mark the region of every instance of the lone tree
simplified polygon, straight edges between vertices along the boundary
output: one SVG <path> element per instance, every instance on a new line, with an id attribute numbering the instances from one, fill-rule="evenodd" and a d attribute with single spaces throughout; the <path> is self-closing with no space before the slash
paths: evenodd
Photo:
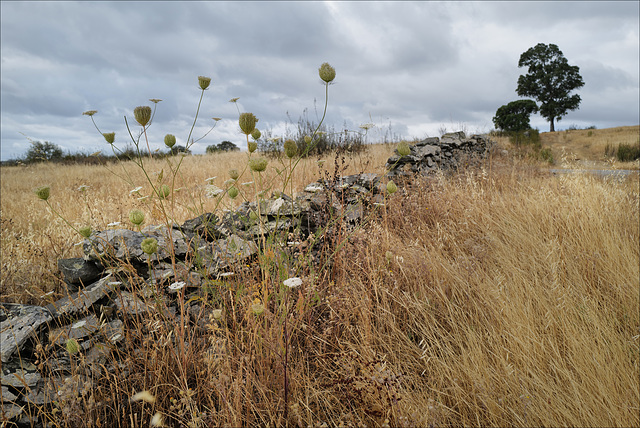
<path id="1" fill-rule="evenodd" d="M 496 129 L 509 132 L 518 132 L 530 129 L 530 115 L 538 111 L 538 108 L 536 104 L 533 100 L 518 100 L 509 103 L 498 108 L 496 114 L 492 119 Z"/>
<path id="2" fill-rule="evenodd" d="M 577 94 L 569 95 L 570 92 L 585 85 L 579 73 L 579 67 L 569 65 L 567 60 L 559 49 L 557 45 L 540 43 L 522 54 L 519 60 L 518 67 L 528 67 L 528 74 L 519 76 L 517 91 L 519 96 L 535 98 L 540 104 L 539 113 L 550 122 L 550 132 L 555 132 L 554 121 L 558 121 L 570 111 L 578 109 L 581 99 Z"/>

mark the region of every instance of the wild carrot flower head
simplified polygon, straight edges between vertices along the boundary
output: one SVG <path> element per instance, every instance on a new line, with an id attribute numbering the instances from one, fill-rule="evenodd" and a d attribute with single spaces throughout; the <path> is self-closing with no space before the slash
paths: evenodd
<path id="1" fill-rule="evenodd" d="M 239 194 L 239 190 L 234 186 L 229 188 L 227 193 L 231 199 L 235 199 L 238 195 Z"/>
<path id="2" fill-rule="evenodd" d="M 151 107 L 147 106 L 139 106 L 134 109 L 134 116 L 136 120 L 141 126 L 145 127 L 149 122 L 151 118 L 152 112 Z"/>
<path id="3" fill-rule="evenodd" d="M 82 113 L 84 115 L 90 116 L 90 117 L 94 115 L 99 111 L 96 110 L 89 110 Z"/>
<path id="4" fill-rule="evenodd" d="M 290 139 L 287 139 L 284 143 L 284 151 L 286 156 L 291 159 L 292 158 L 296 156 L 297 152 L 297 146 L 296 142 Z"/>
<path id="5" fill-rule="evenodd" d="M 66 349 L 69 354 L 75 354 L 79 352 L 80 348 L 80 346 L 76 339 L 71 338 L 66 341 L 65 346 Z"/>
<path id="6" fill-rule="evenodd" d="M 258 147 L 257 142 L 253 141 L 252 141 L 248 143 L 248 149 L 249 153 L 253 153 L 257 148 Z"/>
<path id="7" fill-rule="evenodd" d="M 252 304 L 251 308 L 255 315 L 259 316 L 260 315 L 264 312 L 265 308 L 263 304 L 259 302 L 254 302 L 256 303 Z"/>
<path id="8" fill-rule="evenodd" d="M 156 253 L 158 250 L 158 243 L 156 239 L 154 238 L 145 238 L 141 243 L 141 248 L 143 252 L 149 255 Z"/>
<path id="9" fill-rule="evenodd" d="M 397 186 L 392 180 L 388 182 L 386 188 L 388 193 L 391 194 L 395 193 L 397 190 Z"/>
<path id="10" fill-rule="evenodd" d="M 110 144 L 113 144 L 115 140 L 115 132 L 111 132 L 109 133 L 104 133 L 102 134 L 105 139 L 106 142 Z"/>
<path id="11" fill-rule="evenodd" d="M 158 194 L 160 198 L 160 199 L 164 199 L 170 195 L 171 191 L 170 187 L 168 185 L 164 184 L 158 189 Z"/>
<path id="12" fill-rule="evenodd" d="M 164 141 L 165 145 L 169 148 L 172 148 L 176 143 L 176 138 L 175 136 L 171 134 L 167 134 L 166 136 L 165 134 Z"/>
<path id="13" fill-rule="evenodd" d="M 144 401 L 151 404 L 155 403 L 156 399 L 152 394 L 147 391 L 141 391 L 131 397 L 131 401 L 134 402 L 140 401 Z"/>
<path id="14" fill-rule="evenodd" d="M 241 113 L 239 119 L 239 125 L 242 133 L 246 135 L 251 135 L 254 130 L 258 120 L 253 113 Z"/>
<path id="15" fill-rule="evenodd" d="M 239 178 L 239 171 L 236 169 L 230 169 L 228 172 L 229 175 L 231 179 L 236 180 Z"/>
<path id="16" fill-rule="evenodd" d="M 402 156 L 406 156 L 410 154 L 411 153 L 409 145 L 404 141 L 401 141 L 398 145 L 396 150 L 399 155 Z"/>
<path id="17" fill-rule="evenodd" d="M 199 76 L 198 79 L 200 88 L 203 90 L 205 90 L 209 87 L 211 80 L 211 78 L 202 76 Z"/>
<path id="18" fill-rule="evenodd" d="M 137 209 L 135 209 L 130 211 L 129 215 L 129 219 L 133 224 L 137 226 L 141 225 L 144 221 L 145 217 L 143 212 Z"/>
<path id="19" fill-rule="evenodd" d="M 42 186 L 35 189 L 34 192 L 38 198 L 45 201 L 49 199 L 50 193 L 50 187 L 48 186 Z"/>
<path id="20" fill-rule="evenodd" d="M 319 71 L 319 75 L 320 77 L 324 82 L 329 83 L 335 79 L 336 73 L 335 69 L 332 66 L 325 62 L 320 66 Z"/>
<path id="21" fill-rule="evenodd" d="M 302 279 L 297 277 L 293 277 L 283 281 L 283 284 L 289 288 L 296 288 L 302 284 Z"/>
<path id="22" fill-rule="evenodd" d="M 88 238 L 91 236 L 92 230 L 90 226 L 83 226 L 78 229 L 79 234 L 84 237 L 87 238 Z"/>
<path id="23" fill-rule="evenodd" d="M 255 128 L 252 132 L 251 135 L 254 140 L 258 140 L 261 136 L 261 133 L 259 129 Z"/>
<path id="24" fill-rule="evenodd" d="M 249 166 L 252 171 L 257 172 L 261 172 L 265 170 L 267 166 L 268 162 L 266 158 L 262 157 L 251 159 L 249 161 Z"/>
<path id="25" fill-rule="evenodd" d="M 150 101 L 155 104 L 156 104 L 162 101 L 162 99 L 157 99 L 153 98 L 148 100 Z"/>

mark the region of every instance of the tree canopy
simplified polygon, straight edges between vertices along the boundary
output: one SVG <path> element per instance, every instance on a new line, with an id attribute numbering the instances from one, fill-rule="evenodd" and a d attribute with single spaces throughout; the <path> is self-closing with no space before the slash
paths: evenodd
<path id="1" fill-rule="evenodd" d="M 498 109 L 492 120 L 496 128 L 503 131 L 514 132 L 518 132 L 530 129 L 530 115 L 538 111 L 538 105 L 532 100 L 517 100 L 502 106 Z"/>
<path id="2" fill-rule="evenodd" d="M 585 85 L 579 73 L 579 67 L 569 65 L 567 60 L 559 49 L 557 45 L 539 43 L 522 54 L 519 60 L 518 67 L 528 67 L 528 74 L 519 76 L 517 90 L 518 96 L 531 97 L 540 102 L 539 113 L 550 122 L 550 131 L 555 132 L 554 121 L 558 121 L 570 111 L 578 109 L 581 99 L 577 93 L 570 96 L 570 92 Z"/>

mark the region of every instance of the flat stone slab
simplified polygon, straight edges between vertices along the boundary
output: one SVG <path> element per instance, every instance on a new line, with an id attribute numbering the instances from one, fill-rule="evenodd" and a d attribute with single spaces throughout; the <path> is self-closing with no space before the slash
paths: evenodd
<path id="1" fill-rule="evenodd" d="M 56 318 L 64 316 L 73 316 L 85 312 L 93 305 L 101 299 L 108 296 L 113 290 L 113 286 L 109 284 L 112 280 L 111 273 L 93 284 L 69 296 L 47 305 L 47 310 Z"/>
<path id="2" fill-rule="evenodd" d="M 16 352 L 23 348 L 29 339 L 36 335 L 43 325 L 47 323 L 53 319 L 50 311 L 45 308 L 38 306 L 0 303 L 0 307 L 3 307 L 3 312 L 6 317 L 0 324 L 0 341 L 1 347 L 0 354 L 0 358 L 3 363 L 7 363 Z"/>
<path id="3" fill-rule="evenodd" d="M 49 331 L 49 338 L 50 342 L 59 345 L 64 346 L 67 340 L 72 339 L 79 340 L 83 340 L 92 335 L 100 328 L 100 321 L 96 315 L 92 314 L 70 325 L 53 329 Z"/>

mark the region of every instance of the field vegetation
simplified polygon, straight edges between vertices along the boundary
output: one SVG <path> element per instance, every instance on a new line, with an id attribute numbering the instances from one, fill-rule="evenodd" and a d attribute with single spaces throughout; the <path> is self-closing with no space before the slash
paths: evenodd
<path id="1" fill-rule="evenodd" d="M 316 289 L 330 314 L 318 314 L 312 325 L 292 314 L 300 328 L 292 333 L 292 351 L 289 357 L 291 389 L 289 423 L 295 425 L 376 425 L 435 426 L 449 425 L 512 426 L 637 426 L 639 396 L 638 182 L 636 177 L 622 182 L 583 175 L 550 176 L 530 162 L 495 155 L 482 168 L 426 179 L 390 199 L 386 216 L 367 225 L 335 256 L 331 277 L 305 280 L 305 293 Z M 183 423 L 199 421 L 203 411 L 213 425 L 282 424 L 282 375 L 270 349 L 259 345 L 261 340 L 276 341 L 278 320 L 269 318 L 239 336 L 218 328 L 197 339 L 189 358 L 189 387 L 175 381 L 179 370 L 170 348 L 159 346 L 159 337 L 151 333 L 138 354 L 125 356 L 124 361 L 147 375 L 101 379 L 91 398 L 77 397 L 87 426 L 103 425 L 130 426 L 161 409 Z M 99 230 L 118 220 L 125 224 L 128 211 L 141 205 L 126 185 L 100 167 L 42 165 L 2 168 L 2 301 L 43 304 L 63 296 L 63 287 L 56 271 L 56 259 L 80 255 L 77 235 L 33 197 L 31 189 L 41 182 L 52 182 L 52 202 L 67 218 L 90 219 Z M 219 175 L 243 162 L 243 152 L 187 157 L 184 170 L 184 193 L 201 194 L 208 177 Z M 378 170 L 394 147 L 375 144 L 349 160 L 345 174 Z M 160 397 L 154 406 L 125 406 L 114 411 L 113 402 L 143 388 Z M 224 339 L 234 351 L 212 362 L 198 352 L 208 341 Z M 323 173 L 316 159 L 308 159 L 293 182 L 297 190 Z M 176 214 L 183 221 L 197 214 L 181 207 Z M 201 210 L 211 210 L 213 201 L 200 196 Z M 244 279 L 240 275 L 228 284 L 234 288 L 242 287 Z M 73 426 L 74 420 L 59 420 L 60 425 Z M 225 397 L 226 407 L 214 402 Z"/>
<path id="2" fill-rule="evenodd" d="M 196 320 L 202 328 L 182 330 L 186 323 L 169 323 L 157 312 L 130 322 L 126 333 L 131 346 L 112 350 L 115 371 L 104 371 L 93 379 L 92 389 L 66 391 L 48 416 L 53 426 L 147 426 L 151 423 L 181 426 L 639 426 L 640 271 L 640 193 L 638 177 L 605 178 L 584 174 L 549 174 L 544 164 L 501 137 L 497 148 L 478 166 L 417 179 L 386 196 L 384 207 L 373 213 L 355 233 L 338 226 L 322 269 L 297 272 L 302 284 L 288 290 L 276 274 L 281 261 L 275 247 L 263 246 L 257 259 L 258 271 L 238 268 L 235 275 L 217 281 L 218 291 L 201 304 L 223 309 L 216 318 Z M 57 259 L 81 256 L 80 237 L 73 229 L 88 224 L 95 230 L 132 227 L 128 215 L 133 208 L 145 211 L 145 224 L 165 224 L 167 215 L 143 197 L 153 192 L 137 165 L 127 162 L 105 166 L 40 164 L 1 168 L 2 301 L 44 305 L 64 296 L 66 290 L 56 268 Z M 223 188 L 231 170 L 246 171 L 248 152 L 230 152 L 183 157 L 171 199 L 171 220 L 179 223 L 203 213 L 235 208 L 243 198 L 207 197 L 211 183 Z M 273 158 L 259 180 L 296 192 L 322 177 L 367 172 L 384 173 L 383 166 L 396 145 L 373 144 L 355 153 L 338 152 L 300 159 L 290 178 L 274 170 L 287 157 Z M 583 134 L 558 132 L 542 142 L 554 150 Z M 258 189 L 247 174 L 236 181 L 247 201 L 256 198 Z M 166 159 L 144 161 L 152 183 L 167 166 Z M 50 184 L 49 204 L 60 216 L 32 194 L 34 187 Z M 84 356 L 73 354 L 80 374 Z M 608 130 L 593 130 L 591 138 Z"/>

